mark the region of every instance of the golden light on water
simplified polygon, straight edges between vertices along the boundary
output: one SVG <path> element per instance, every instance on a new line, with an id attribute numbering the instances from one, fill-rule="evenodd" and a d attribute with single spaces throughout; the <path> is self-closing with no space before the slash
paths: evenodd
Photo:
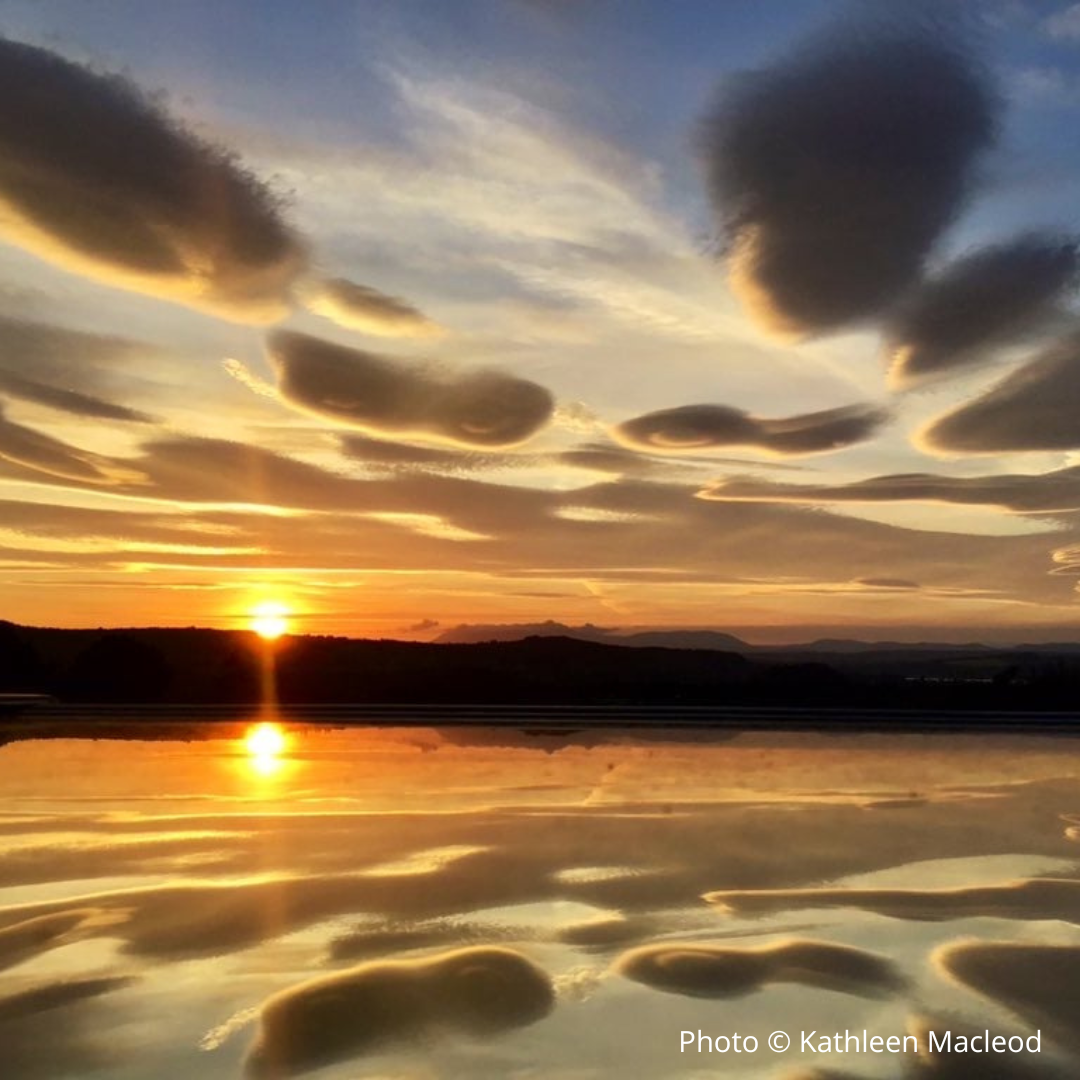
<path id="1" fill-rule="evenodd" d="M 291 612 L 287 606 L 277 601 L 266 601 L 258 604 L 250 611 L 249 628 L 265 640 L 273 641 L 289 631 L 289 619 Z"/>
<path id="2" fill-rule="evenodd" d="M 288 746 L 288 739 L 281 725 L 271 722 L 261 722 L 250 728 L 245 736 L 244 745 L 249 757 L 250 766 L 256 773 L 262 776 L 272 775 L 281 769 Z"/>

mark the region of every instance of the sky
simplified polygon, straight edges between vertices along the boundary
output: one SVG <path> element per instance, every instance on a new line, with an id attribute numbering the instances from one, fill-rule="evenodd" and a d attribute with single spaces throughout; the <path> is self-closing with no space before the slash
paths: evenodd
<path id="1" fill-rule="evenodd" d="M 717 627 L 757 641 L 801 641 L 832 632 L 879 639 L 1038 641 L 1074 636 L 1080 563 L 1080 143 L 1080 4 L 1010 0 L 932 4 L 763 0 L 755 5 L 687 0 L 329 0 L 314 7 L 277 0 L 221 0 L 154 6 L 131 0 L 0 0 L 0 618 L 47 626 L 241 626 L 259 603 L 284 604 L 299 632 L 430 639 L 459 624 L 591 623 L 606 627 Z"/>

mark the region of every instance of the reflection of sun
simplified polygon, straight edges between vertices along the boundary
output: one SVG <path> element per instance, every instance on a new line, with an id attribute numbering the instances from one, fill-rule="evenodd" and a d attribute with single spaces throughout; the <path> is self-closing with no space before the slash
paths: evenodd
<path id="1" fill-rule="evenodd" d="M 282 603 L 274 601 L 267 601 L 258 604 L 251 611 L 249 623 L 250 629 L 266 640 L 274 640 L 286 633 L 289 628 L 290 609 Z"/>
<path id="2" fill-rule="evenodd" d="M 270 722 L 262 722 L 251 727 L 245 736 L 244 745 L 250 757 L 250 763 L 255 772 L 265 776 L 273 774 L 281 768 L 283 755 L 287 748 L 288 741 L 280 725 Z"/>

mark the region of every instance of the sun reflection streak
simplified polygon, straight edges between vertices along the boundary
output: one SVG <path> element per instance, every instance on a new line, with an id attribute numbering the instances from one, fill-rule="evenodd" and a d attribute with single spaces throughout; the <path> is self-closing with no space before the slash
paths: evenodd
<path id="1" fill-rule="evenodd" d="M 289 741 L 281 725 L 270 721 L 264 721 L 251 726 L 244 737 L 244 745 L 247 752 L 251 769 L 259 776 L 268 777 L 275 775 L 282 770 Z"/>

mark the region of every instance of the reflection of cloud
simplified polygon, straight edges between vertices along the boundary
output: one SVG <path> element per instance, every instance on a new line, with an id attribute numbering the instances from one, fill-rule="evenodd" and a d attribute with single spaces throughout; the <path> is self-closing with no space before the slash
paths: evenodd
<path id="1" fill-rule="evenodd" d="M 630 448 L 654 452 L 679 452 L 716 447 L 753 447 L 774 453 L 795 455 L 826 452 L 867 439 L 889 416 L 883 409 L 868 405 L 855 405 L 777 419 L 758 418 L 732 407 L 717 405 L 692 405 L 653 412 L 624 422 L 613 429 L 613 436 Z"/>
<path id="2" fill-rule="evenodd" d="M 752 313 L 774 330 L 798 334 L 828 329 L 877 313 L 915 279 L 935 239 L 963 205 L 976 155 L 990 144 L 995 128 L 995 102 L 977 68 L 939 27 L 852 35 L 825 43 L 766 70 L 746 73 L 726 87 L 702 134 L 710 194 L 731 244 L 731 283 Z"/>
<path id="3" fill-rule="evenodd" d="M 269 999 L 262 1008 L 259 1034 L 246 1062 L 250 1076 L 281 1078 L 363 1054 L 427 1031 L 454 1031 L 481 1037 L 540 1021 L 551 1009 L 555 1000 L 549 977 L 521 954 L 501 947 L 475 947 L 444 953 L 425 960 L 374 962 L 298 985 Z"/>
<path id="4" fill-rule="evenodd" d="M 919 441 L 929 450 L 950 453 L 987 453 L 1028 450 L 1064 450 L 1080 447 L 1080 413 L 1074 405 L 1080 397 L 1080 335 L 1072 335 L 1048 349 L 1042 355 L 1005 378 L 984 395 L 934 420 L 919 436 Z"/>
<path id="5" fill-rule="evenodd" d="M 72 933 L 85 923 L 93 922 L 98 913 L 91 909 L 66 910 L 21 921 L 0 929 L 0 969 L 12 966 L 32 957 L 39 953 L 71 939 Z"/>
<path id="6" fill-rule="evenodd" d="M 167 117 L 150 98 L 123 77 L 100 74 L 44 49 L 0 39 L 0 230 L 5 238 L 57 264 L 111 284 L 181 301 L 241 321 L 272 321 L 287 312 L 287 289 L 303 261 L 300 249 L 280 219 L 275 198 L 223 150 L 200 140 Z"/>
<path id="7" fill-rule="evenodd" d="M 1034 1028 L 1048 1031 L 1058 1041 L 1080 1049 L 1080 1035 L 1076 1023 L 1076 1003 L 1080 995 L 1080 946 L 971 941 L 952 942 L 937 950 L 933 958 L 936 965 L 954 979 L 1011 1010 Z"/>
<path id="8" fill-rule="evenodd" d="M 279 391 L 285 401 L 308 412 L 376 433 L 434 437 L 461 446 L 490 447 L 508 446 L 527 440 L 550 420 L 555 404 L 549 392 L 535 383 L 494 372 L 479 372 L 455 375 L 414 363 L 408 364 L 289 331 L 279 331 L 270 337 L 270 354 L 279 374 Z"/>
<path id="9" fill-rule="evenodd" d="M 889 332 L 893 365 L 889 376 L 896 385 L 905 386 L 979 360 L 982 349 L 1033 329 L 1062 293 L 1076 282 L 1080 259 L 1076 244 L 1041 236 L 1025 236 L 1005 244 L 982 250 L 947 267 L 944 273 L 920 286 L 894 319 Z"/>
<path id="10" fill-rule="evenodd" d="M 1030 920 L 1057 919 L 1080 924 L 1080 880 L 1043 878 L 1032 878 L 1003 884 L 945 889 L 790 889 L 739 891 L 715 891 L 705 895 L 706 901 L 730 913 L 755 915 L 793 909 L 826 908 L 852 908 L 896 918 L 924 921 L 943 921 L 960 918 L 989 917 Z"/>
<path id="11" fill-rule="evenodd" d="M 815 504 L 844 503 L 934 502 L 978 506 L 993 506 L 1021 512 L 1069 511 L 1080 508 L 1080 467 L 1074 466 L 1044 474 L 1007 474 L 977 477 L 955 477 L 931 474 L 902 474 L 876 477 L 841 485 L 797 485 L 750 479 L 718 480 L 706 486 L 697 496 L 706 500 Z"/>
<path id="12" fill-rule="evenodd" d="M 990 1042 L 1000 1034 L 984 1026 L 976 1027 L 953 1016 L 931 1018 L 922 1016 L 914 1016 L 908 1019 L 907 1029 L 917 1039 L 918 1051 L 904 1075 L 910 1075 L 913 1080 L 1028 1080 L 1066 1080 L 1066 1073 L 1053 1064 L 1044 1064 L 1029 1050 L 1024 1039 L 1024 1050 L 989 1055 L 982 1051 L 983 1041 L 989 1034 Z M 950 1051 L 942 1051 L 939 1046 L 946 1032 L 950 1033 Z M 1017 1030 L 999 1032 L 1007 1039 L 1018 1036 Z M 930 1031 L 936 1032 L 936 1050 L 930 1045 Z M 973 1064 L 970 1058 L 972 1052 L 985 1059 Z M 978 1049 L 961 1051 L 960 1038 L 965 1039 L 964 1045 Z"/>
<path id="13" fill-rule="evenodd" d="M 715 998 L 733 997 L 751 992 L 770 982 L 790 982 L 865 996 L 878 996 L 896 990 L 900 984 L 899 976 L 889 961 L 861 949 L 820 941 L 793 939 L 754 948 L 664 942 L 635 949 L 618 958 L 616 969 L 620 974 L 656 989 L 694 997 Z"/>
<path id="14" fill-rule="evenodd" d="M 397 337 L 429 337 L 442 335 L 443 329 L 408 302 L 345 279 L 338 278 L 323 280 L 305 287 L 304 302 L 312 312 L 325 317 L 346 328 L 375 335 Z"/>
<path id="15" fill-rule="evenodd" d="M 112 1024 L 103 1024 L 100 1014 L 93 1012 L 94 1000 L 133 984 L 134 978 L 124 976 L 95 976 L 40 983 L 22 991 L 0 997 L 0 1037 L 3 1047 L 3 1067 L 5 1080 L 52 1080 L 59 1076 L 82 1076 L 122 1067 L 122 1061 L 130 1063 L 130 1047 L 125 1047 Z M 107 1027 L 111 1031 L 108 1039 L 101 1037 Z"/>
<path id="16" fill-rule="evenodd" d="M 0 458 L 33 471 L 68 480 L 80 481 L 96 485 L 112 485 L 127 482 L 139 483 L 139 474 L 116 464 L 109 459 L 76 447 L 38 431 L 7 419 L 0 407 Z"/>

